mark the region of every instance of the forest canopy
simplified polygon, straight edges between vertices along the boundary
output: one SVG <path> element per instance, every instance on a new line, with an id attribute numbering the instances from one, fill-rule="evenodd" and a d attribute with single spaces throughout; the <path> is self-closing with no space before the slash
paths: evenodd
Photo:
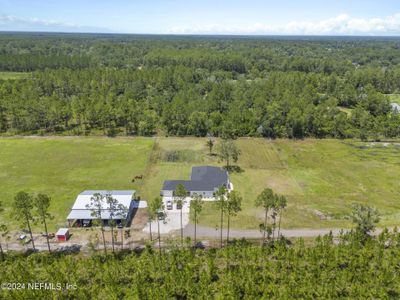
<path id="1" fill-rule="evenodd" d="M 187 135 L 202 136 L 210 135 L 223 137 L 258 136 L 277 138 L 331 137 L 336 138 L 391 138 L 400 136 L 400 115 L 392 110 L 388 95 L 400 93 L 400 39 L 395 38 L 279 37 L 225 37 L 165 36 L 85 34 L 11 34 L 1 33 L 0 38 L 0 72 L 25 72 L 26 76 L 0 79 L 0 133 L 5 135 L 20 134 L 55 134 L 78 135 L 104 134 L 111 135 L 152 135 L 159 134 L 183 136 Z"/>
<path id="2" fill-rule="evenodd" d="M 236 241 L 229 246 L 221 249 L 195 250 L 189 248 L 171 247 L 160 255 L 153 247 L 148 247 L 143 251 L 128 251 L 106 256 L 96 252 L 91 256 L 39 253 L 29 255 L 11 254 L 0 265 L 1 269 L 0 280 L 4 283 L 2 292 L 5 299 L 91 299 L 95 294 L 98 299 L 337 299 L 398 299 L 400 295 L 399 275 L 400 253 L 400 234 L 384 231 L 377 237 L 361 241 L 353 234 L 342 235 L 336 239 L 329 235 L 317 238 L 314 245 L 308 247 L 302 239 L 289 246 L 282 242 L 276 243 L 270 247 L 262 247 L 254 246 L 244 240 Z M 28 285 L 37 282 L 52 284 L 54 288 L 31 289 Z M 20 286 L 13 289 L 12 282 L 19 282 Z M 68 284 L 74 288 L 65 289 Z"/>

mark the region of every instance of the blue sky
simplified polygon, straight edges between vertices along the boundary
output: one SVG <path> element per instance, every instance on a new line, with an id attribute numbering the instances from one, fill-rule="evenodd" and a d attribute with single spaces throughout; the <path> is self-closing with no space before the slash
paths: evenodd
<path id="1" fill-rule="evenodd" d="M 214 34 L 301 34 L 352 35 L 400 35 L 400 0 L 390 0 L 344 0 L 326 1 L 308 0 L 304 1 L 284 0 L 273 1 L 267 0 L 249 0 L 245 1 L 227 0 L 204 0 L 200 1 L 180 0 L 144 0 L 140 1 L 130 0 L 67 0 L 0 0 L 0 30 L 37 31 L 103 32 L 135 33 Z"/>

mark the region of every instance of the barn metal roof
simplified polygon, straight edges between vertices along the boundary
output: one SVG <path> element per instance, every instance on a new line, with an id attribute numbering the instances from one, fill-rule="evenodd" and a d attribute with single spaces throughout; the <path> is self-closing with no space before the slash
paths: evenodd
<path id="1" fill-rule="evenodd" d="M 87 209 L 72 209 L 69 214 L 67 218 L 67 220 L 87 219 L 89 220 L 94 219 L 96 218 L 91 215 L 92 211 L 93 210 Z M 145 201 L 134 201 L 131 207 L 132 208 L 146 208 L 147 206 L 147 202 Z M 110 214 L 109 210 L 102 210 L 101 215 L 102 219 L 110 219 Z M 113 219 L 117 220 L 122 219 L 126 219 L 126 215 L 117 212 L 114 216 Z"/>
<path id="2" fill-rule="evenodd" d="M 104 196 L 110 194 L 113 198 L 117 200 L 118 204 L 122 205 L 128 210 L 132 208 L 143 208 L 147 207 L 147 201 L 133 201 L 134 199 L 135 190 L 86 190 L 78 195 L 74 204 L 67 218 L 68 220 L 83 219 L 96 219 L 92 215 L 93 210 L 91 204 L 91 199 L 96 193 L 100 194 Z M 110 211 L 108 205 L 104 199 L 102 204 L 101 213 L 101 219 L 110 219 Z M 127 215 L 126 212 L 117 210 L 112 218 L 117 220 L 122 219 L 126 219 Z"/>
<path id="3" fill-rule="evenodd" d="M 133 199 L 136 190 L 86 190 L 78 195 L 74 204 L 72 208 L 73 210 L 80 209 L 88 209 L 91 205 L 91 198 L 97 193 L 105 196 L 109 194 L 115 199 L 117 200 L 118 204 L 121 204 L 128 208 L 130 207 L 130 204 Z M 102 209 L 107 210 L 108 206 L 105 200 L 102 204 Z"/>

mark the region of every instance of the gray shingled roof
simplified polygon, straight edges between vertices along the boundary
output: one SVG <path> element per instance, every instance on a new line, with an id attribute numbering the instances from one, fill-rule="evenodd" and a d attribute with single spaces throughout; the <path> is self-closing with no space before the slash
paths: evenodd
<path id="1" fill-rule="evenodd" d="M 164 181 L 163 190 L 175 190 L 176 186 L 180 184 L 184 185 L 186 190 L 191 191 L 213 191 L 221 186 L 225 184 L 226 185 L 228 181 L 228 175 L 227 171 L 222 169 L 218 167 L 204 166 L 198 166 L 192 168 L 191 180 L 168 180 Z"/>

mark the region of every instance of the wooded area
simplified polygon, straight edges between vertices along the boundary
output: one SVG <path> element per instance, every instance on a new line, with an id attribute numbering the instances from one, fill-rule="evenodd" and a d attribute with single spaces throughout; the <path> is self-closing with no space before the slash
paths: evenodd
<path id="1" fill-rule="evenodd" d="M 150 135 L 159 134 L 183 136 L 187 135 L 204 136 L 208 134 L 224 137 L 255 136 L 292 138 L 323 137 L 374 139 L 400 137 L 400 115 L 392 112 L 387 94 L 400 94 L 400 40 L 396 38 L 357 38 L 223 37 L 200 37 L 64 34 L 4 34 L 0 34 L 0 72 L 29 72 L 27 76 L 0 80 L 0 133 L 7 135 L 19 134 L 114 135 Z"/>
<path id="2" fill-rule="evenodd" d="M 172 243 L 160 253 L 151 247 L 122 252 L 105 256 L 99 252 L 90 256 L 38 253 L 27 256 L 20 254 L 10 254 L 5 261 L 0 262 L 1 271 L 0 278 L 1 283 L 20 283 L 20 288 L 5 284 L 1 293 L 6 299 L 50 299 L 57 298 L 66 299 L 87 298 L 110 299 L 226 299 L 335 299 L 339 298 L 354 299 L 398 299 L 400 295 L 399 274 L 398 266 L 400 262 L 400 234 L 384 232 L 377 238 L 360 238 L 356 233 L 344 234 L 337 239 L 329 235 L 317 238 L 314 245 L 308 245 L 302 238 L 289 246 L 284 239 L 267 247 L 258 247 L 245 241 L 236 241 L 229 246 L 221 249 L 197 250 L 177 247 Z M 28 285 L 37 282 L 47 283 L 48 288 L 32 289 Z M 73 288 L 66 289 L 67 283 Z"/>

